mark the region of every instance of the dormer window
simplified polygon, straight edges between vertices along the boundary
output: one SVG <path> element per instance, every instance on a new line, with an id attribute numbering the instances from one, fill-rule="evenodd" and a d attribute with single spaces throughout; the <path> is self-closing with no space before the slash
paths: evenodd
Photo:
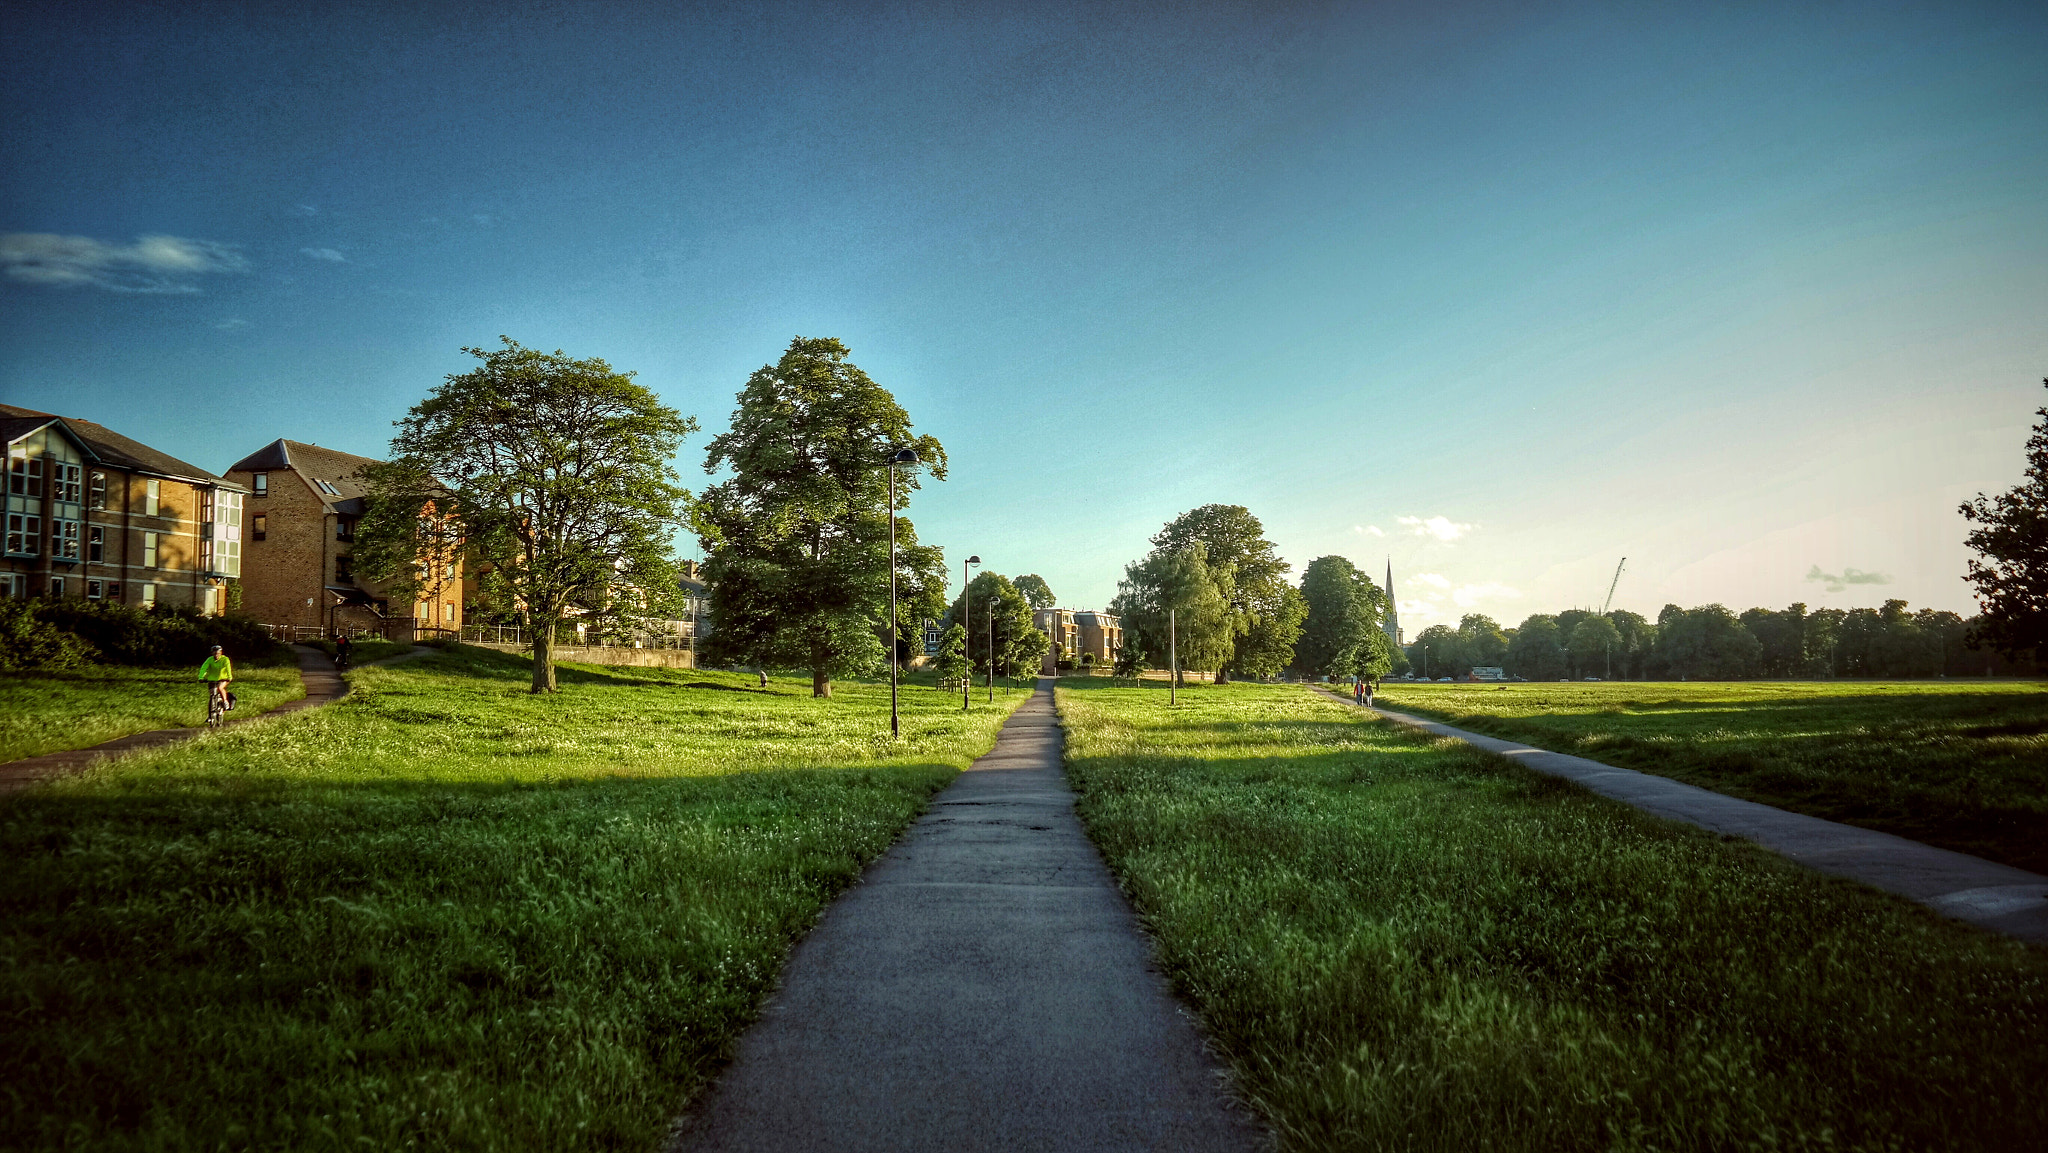
<path id="1" fill-rule="evenodd" d="M 332 496 L 336 496 L 340 495 L 338 491 L 333 485 L 326 481 L 321 479 L 315 479 L 314 483 L 322 493 Z"/>

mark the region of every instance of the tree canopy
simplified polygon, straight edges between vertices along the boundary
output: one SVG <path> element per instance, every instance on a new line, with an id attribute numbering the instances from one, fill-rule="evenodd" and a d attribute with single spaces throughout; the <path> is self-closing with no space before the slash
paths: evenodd
<path id="1" fill-rule="evenodd" d="M 572 610 L 619 617 L 672 614 L 679 593 L 670 544 L 689 499 L 669 463 L 697 423 L 662 405 L 654 394 L 599 358 L 577 359 L 526 348 L 504 336 L 499 350 L 463 349 L 484 363 L 470 372 L 451 375 L 400 421 L 389 467 L 368 470 L 366 515 L 358 526 L 358 567 L 374 580 L 404 584 L 416 580 L 424 533 L 456 530 L 524 614 L 534 646 L 533 692 L 557 689 L 552 652 L 556 628 Z"/>
<path id="2" fill-rule="evenodd" d="M 892 451 L 913 448 L 919 463 L 896 469 L 896 508 L 906 508 L 922 474 L 945 478 L 946 452 L 934 437 L 914 435 L 909 417 L 893 396 L 850 362 L 848 348 L 836 339 L 797 337 L 776 363 L 754 371 L 740 393 L 730 430 L 713 439 L 706 456 L 706 472 L 729 468 L 732 476 L 704 490 L 694 521 L 707 558 L 704 568 L 716 628 L 706 640 L 710 659 L 809 670 L 815 696 L 830 697 L 832 677 L 871 673 L 883 666 L 889 622 L 889 470 Z M 896 519 L 900 617 L 911 622 L 943 611 L 945 578 L 942 551 L 919 544 L 910 520 Z"/>
<path id="3" fill-rule="evenodd" d="M 1034 674 L 1051 643 L 1046 634 L 1033 625 L 1032 606 L 1015 583 L 995 572 L 985 570 L 976 574 L 964 592 L 965 605 L 958 597 L 947 610 L 947 620 L 965 625 L 965 654 L 972 668 L 988 669 L 992 650 L 996 675 L 1008 676 Z M 994 648 L 990 648 L 991 628 Z"/>
<path id="4" fill-rule="evenodd" d="M 1960 506 L 1961 515 L 1974 525 L 1965 542 L 1979 556 L 1969 559 L 1966 577 L 1975 587 L 1982 611 L 1973 635 L 2008 656 L 2017 656 L 2048 644 L 2048 407 L 2035 410 L 2038 419 L 2026 445 L 2027 465 L 2024 482 L 1993 498 L 1981 494 Z"/>
<path id="5" fill-rule="evenodd" d="M 1128 566 L 1110 611 L 1117 614 L 1124 629 L 1126 648 L 1145 652 L 1155 664 L 1169 659 L 1169 653 L 1177 653 L 1181 670 L 1214 670 L 1231 657 L 1236 639 L 1234 625 L 1237 618 L 1208 563 L 1206 544 L 1198 540 L 1180 549 L 1156 548 L 1145 558 Z M 1169 624 L 1177 641 L 1170 645 Z"/>
<path id="6" fill-rule="evenodd" d="M 1345 557 L 1332 555 L 1318 558 L 1304 567 L 1300 589 L 1306 610 L 1293 665 L 1307 676 L 1385 675 L 1385 669 L 1368 674 L 1361 667 L 1385 662 L 1391 669 L 1393 649 L 1380 626 L 1385 614 L 1385 593 Z"/>
<path id="7" fill-rule="evenodd" d="M 1047 582 L 1038 574 L 1029 574 L 1019 577 L 1013 582 L 1018 592 L 1022 594 L 1033 609 L 1043 609 L 1056 607 L 1057 600 Z"/>
<path id="8" fill-rule="evenodd" d="M 1217 670 L 1219 683 L 1233 673 L 1257 676 L 1269 675 L 1290 663 L 1306 607 L 1295 603 L 1299 593 L 1284 579 L 1291 567 L 1276 555 L 1273 543 L 1264 539 L 1262 523 L 1243 506 L 1210 504 L 1191 510 L 1170 522 L 1150 540 L 1156 549 L 1171 553 L 1183 552 L 1198 542 L 1204 546 L 1205 568 L 1225 603 L 1230 640 L 1229 652 L 1213 667 Z"/>

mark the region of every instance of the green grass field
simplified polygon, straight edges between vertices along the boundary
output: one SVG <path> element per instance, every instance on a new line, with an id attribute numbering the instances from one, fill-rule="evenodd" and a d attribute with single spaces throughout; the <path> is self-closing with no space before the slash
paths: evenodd
<path id="1" fill-rule="evenodd" d="M 1426 739 L 1292 686 L 1235 685 L 1186 691 L 1170 710 L 1165 690 L 1063 680 L 1059 692 L 1081 815 L 1156 938 L 1162 967 L 1197 1008 L 1248 1098 L 1293 1149 L 1533 1150 L 1900 1149 L 2007 1150 L 2039 1146 L 2048 1106 L 2048 953 L 1945 920 L 1908 903 L 1808 872 L 1754 846 L 1663 822 L 1459 744 Z"/>
<path id="2" fill-rule="evenodd" d="M 1388 685 L 1379 702 L 1484 733 L 1665 776 L 1762 803 L 1895 834 L 2048 874 L 2048 687 L 2036 682 L 1906 681 L 1902 682 L 1578 683 Z"/>
<path id="3" fill-rule="evenodd" d="M 196 678 L 196 670 L 91 666 L 69 670 L 0 673 L 0 762 L 85 747 L 149 730 L 204 725 L 206 718 L 205 689 Z M 305 695 L 297 669 L 288 661 L 282 665 L 255 667 L 238 662 L 235 669 L 236 719 L 252 716 Z"/>
<path id="4" fill-rule="evenodd" d="M 262 1148 L 650 1149 L 766 995 L 790 944 L 959 768 L 991 745 L 1001 721 L 1028 693 L 998 686 L 995 708 L 917 686 L 905 688 L 905 742 L 889 741 L 887 685 L 839 683 L 832 701 L 812 701 L 805 684 L 694 670 L 563 668 L 560 696 L 531 697 L 525 660 L 458 648 L 414 662 L 352 673 L 355 693 L 326 709 L 115 763 L 0 803 L 0 1148 L 127 1150 Z"/>

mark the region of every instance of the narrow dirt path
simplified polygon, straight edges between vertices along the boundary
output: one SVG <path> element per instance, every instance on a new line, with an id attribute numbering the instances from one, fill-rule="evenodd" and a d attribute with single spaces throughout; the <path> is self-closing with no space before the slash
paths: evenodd
<path id="1" fill-rule="evenodd" d="M 203 726 L 184 728 L 160 729 L 133 734 L 83 749 L 62 751 L 0 764 L 0 793 L 13 792 L 36 782 L 76 772 L 106 758 L 182 742 L 207 731 Z M 334 665 L 333 660 L 317 647 L 292 644 L 306 696 L 286 703 L 264 713 L 228 722 L 237 725 L 279 717 L 329 704 L 348 694 L 348 685 Z M 398 663 L 426 655 L 432 649 L 416 648 L 412 651 L 372 663 L 379 665 Z M 201 694 L 198 680 L 193 681 L 194 696 Z"/>
<path id="2" fill-rule="evenodd" d="M 1750 840 L 1817 871 L 1853 880 L 1914 900 L 1945 915 L 2038 944 L 2048 944 L 2048 877 L 1904 838 L 1742 800 L 1667 778 L 1491 737 L 1375 706 L 1365 710 L 1437 736 L 1452 738 L 1511 759 L 1541 773 L 1571 780 L 1594 792 L 1658 816 Z M 1311 686 L 1349 705 L 1349 697 Z"/>
<path id="3" fill-rule="evenodd" d="M 1263 1130 L 1224 1093 L 1224 1076 L 1151 961 L 1150 943 L 1076 815 L 1061 761 L 1063 737 L 1046 679 L 1011 718 L 994 748 L 936 797 L 927 814 L 832 907 L 793 953 L 778 989 L 719 1083 L 680 1128 L 671 1150 L 1080 1151 L 1136 1150 L 1247 1151 L 1268 1147 Z"/>

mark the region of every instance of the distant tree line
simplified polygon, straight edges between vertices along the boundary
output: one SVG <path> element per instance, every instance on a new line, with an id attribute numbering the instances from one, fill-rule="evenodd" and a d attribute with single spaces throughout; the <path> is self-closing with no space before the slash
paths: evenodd
<path id="1" fill-rule="evenodd" d="M 1504 629 L 1484 614 L 1466 614 L 1456 626 L 1436 625 L 1424 630 L 1407 649 L 1408 663 L 1418 676 L 1463 678 L 1475 667 L 1501 667 L 1507 675 L 1536 680 L 1571 678 L 1678 680 L 1865 677 L 1878 678 L 2035 674 L 2034 661 L 1971 647 L 1972 630 L 1981 623 L 1941 610 L 1910 611 L 1906 601 L 1891 599 L 1880 608 L 1810 610 L 1801 602 L 1780 610 L 1753 608 L 1738 615 L 1718 603 L 1687 609 L 1667 604 L 1654 622 L 1627 610 L 1598 614 L 1585 609 L 1529 616 L 1516 628 Z"/>

